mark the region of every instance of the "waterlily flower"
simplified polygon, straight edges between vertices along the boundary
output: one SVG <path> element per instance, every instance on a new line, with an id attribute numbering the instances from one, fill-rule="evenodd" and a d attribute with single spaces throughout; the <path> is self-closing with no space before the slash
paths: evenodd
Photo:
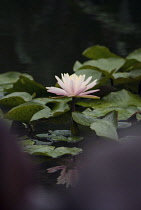
<path id="1" fill-rule="evenodd" d="M 61 74 L 62 78 L 61 79 L 57 76 L 55 76 L 60 87 L 61 88 L 55 87 L 46 87 L 47 91 L 51 93 L 53 93 L 59 96 L 66 97 L 76 97 L 91 98 L 95 98 L 95 99 L 99 98 L 99 97 L 92 95 L 88 95 L 90 94 L 99 91 L 99 89 L 93 90 L 88 90 L 95 86 L 97 82 L 97 80 L 90 82 L 92 78 L 92 76 L 88 77 L 85 81 L 85 75 L 79 75 L 79 76 L 75 74 L 70 75 L 67 73 L 65 74 Z"/>

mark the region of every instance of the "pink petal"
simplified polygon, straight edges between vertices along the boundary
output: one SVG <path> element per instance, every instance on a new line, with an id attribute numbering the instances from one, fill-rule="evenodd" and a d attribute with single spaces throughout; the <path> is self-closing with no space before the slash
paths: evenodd
<path id="1" fill-rule="evenodd" d="M 64 89 L 67 93 L 69 91 L 68 86 L 62 82 L 62 80 L 57 76 L 54 77 L 57 79 L 58 83 L 62 89 Z"/>
<path id="2" fill-rule="evenodd" d="M 92 90 L 84 92 L 79 94 L 79 96 L 88 95 L 88 94 L 96 92 L 100 90 L 101 89 L 95 89 L 97 90 Z"/>
<path id="3" fill-rule="evenodd" d="M 79 88 L 81 87 L 79 87 L 77 91 L 76 93 L 75 91 L 75 94 L 76 96 L 82 94 L 86 89 L 85 85 L 84 87 Z"/>
<path id="4" fill-rule="evenodd" d="M 46 91 L 53 93 L 57 95 L 63 95 L 67 96 L 68 95 L 66 91 L 60 88 L 52 87 L 47 87 L 45 88 L 49 90 Z"/>
<path id="5" fill-rule="evenodd" d="M 86 90 L 90 89 L 96 85 L 97 81 L 97 79 L 95 80 L 89 84 L 87 86 Z"/>
<path id="6" fill-rule="evenodd" d="M 86 81 L 83 83 L 86 85 L 89 83 L 92 78 L 92 76 L 88 77 Z"/>

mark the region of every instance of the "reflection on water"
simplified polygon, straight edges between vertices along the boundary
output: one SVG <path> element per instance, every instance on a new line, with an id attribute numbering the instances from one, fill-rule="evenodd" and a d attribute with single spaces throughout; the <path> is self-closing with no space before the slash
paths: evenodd
<path id="1" fill-rule="evenodd" d="M 18 71 L 27 72 L 33 75 L 37 81 L 49 86 L 55 83 L 54 75 L 60 75 L 61 72 L 72 72 L 72 66 L 77 59 L 83 60 L 84 58 L 80 56 L 84 49 L 92 45 L 98 44 L 107 46 L 114 52 L 122 56 L 126 56 L 126 54 L 137 48 L 141 48 L 141 43 L 140 39 L 141 35 L 141 26 L 140 0 L 67 0 L 14 0 L 11 4 L 11 0 L 1 0 L 0 17 L 0 72 L 13 71 Z"/>

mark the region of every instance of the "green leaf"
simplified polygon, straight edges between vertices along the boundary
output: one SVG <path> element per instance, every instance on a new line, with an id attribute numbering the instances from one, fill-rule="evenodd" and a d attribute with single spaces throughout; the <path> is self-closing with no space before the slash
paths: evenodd
<path id="1" fill-rule="evenodd" d="M 24 103 L 32 100 L 32 96 L 29 94 L 25 92 L 15 92 L 10 94 L 9 94 L 0 99 L 0 104 L 8 107 L 14 107 Z"/>
<path id="2" fill-rule="evenodd" d="M 111 112 L 110 112 L 103 117 L 102 119 L 112 123 L 117 130 L 118 124 L 118 119 L 117 121 L 118 113 L 117 111 L 113 111 Z"/>
<path id="3" fill-rule="evenodd" d="M 135 69 L 137 70 L 132 70 L 130 73 L 130 77 L 132 78 L 140 81 L 141 79 L 141 69 Z"/>
<path id="4" fill-rule="evenodd" d="M 35 136 L 41 139 L 46 139 L 52 141 L 58 142 L 59 141 L 64 141 L 70 143 L 74 143 L 82 140 L 83 138 L 84 137 L 76 136 L 72 136 L 71 138 L 71 131 L 69 130 L 57 130 L 53 131 L 49 131 L 50 134 L 46 133 L 48 134 L 38 134 Z"/>
<path id="5" fill-rule="evenodd" d="M 32 117 L 30 121 L 34 121 L 42 119 L 48 119 L 46 118 L 52 117 L 52 113 L 50 108 L 49 107 L 45 107 L 45 108 L 35 113 Z"/>
<path id="6" fill-rule="evenodd" d="M 110 73 L 103 77 L 101 77 L 101 78 L 96 85 L 95 88 L 98 88 L 105 84 L 112 76 L 115 71 L 116 70 L 112 70 Z"/>
<path id="7" fill-rule="evenodd" d="M 121 68 L 121 69 L 119 70 L 123 72 L 124 70 L 124 72 L 129 71 L 133 69 L 136 69 L 141 68 L 141 62 L 136 60 L 137 59 L 126 59 L 125 63 L 124 64 Z"/>
<path id="8" fill-rule="evenodd" d="M 117 71 L 122 67 L 125 62 L 125 59 L 120 58 L 116 58 L 112 57 L 114 58 L 101 59 L 97 60 L 91 60 L 84 63 L 83 65 L 88 65 L 96 67 L 99 69 L 100 69 L 100 71 L 106 74 L 108 73 L 108 74 L 113 70 L 115 69 Z"/>
<path id="9" fill-rule="evenodd" d="M 96 122 L 96 118 L 94 117 L 89 116 L 84 114 L 80 112 L 73 112 L 72 115 L 74 121 L 80 124 L 86 126 L 90 126 L 95 120 Z"/>
<path id="10" fill-rule="evenodd" d="M 109 121 L 107 121 L 104 119 L 98 119 L 100 120 L 96 120 L 96 122 L 92 123 L 90 127 L 93 131 L 94 129 L 96 133 L 99 137 L 100 136 L 108 138 L 115 140 L 118 140 L 118 137 L 116 129 L 113 123 Z"/>
<path id="11" fill-rule="evenodd" d="M 22 140 L 19 142 L 21 146 L 26 147 L 32 145 L 36 144 L 35 143 L 33 140 L 28 139 L 26 140 Z"/>
<path id="12" fill-rule="evenodd" d="M 71 135 L 71 131 L 69 130 L 55 130 L 53 131 L 49 130 L 49 133 L 52 135 L 56 135 L 54 136 L 58 135 L 62 135 L 68 137 Z"/>
<path id="13" fill-rule="evenodd" d="M 33 115 L 37 112 L 45 108 L 46 107 L 40 104 L 31 102 L 27 102 L 27 103 L 22 104 L 18 106 L 17 106 L 9 111 L 6 115 L 5 113 L 5 118 L 18 121 L 25 123 L 29 123 Z"/>
<path id="14" fill-rule="evenodd" d="M 70 108 L 68 104 L 67 103 L 73 99 L 67 97 L 65 98 L 60 99 L 44 98 L 38 98 L 31 100 L 34 102 L 40 103 L 40 104 L 49 106 L 52 112 L 52 116 L 57 116 L 70 110 Z"/>
<path id="15" fill-rule="evenodd" d="M 118 129 L 121 129 L 130 127 L 132 124 L 131 122 L 118 122 Z"/>
<path id="16" fill-rule="evenodd" d="M 134 79 L 130 78 L 130 73 L 128 72 L 122 72 L 124 73 L 119 72 L 114 74 L 113 73 L 112 77 L 114 81 L 114 85 L 119 85 L 127 83 L 131 83 L 133 80 Z"/>
<path id="17" fill-rule="evenodd" d="M 100 100 L 87 100 L 78 102 L 77 104 L 81 106 L 93 108 L 95 110 L 91 110 L 89 109 L 84 111 L 83 114 L 93 117 L 99 117 L 103 116 L 109 112 L 112 111 L 118 111 L 118 119 L 121 120 L 125 120 L 132 116 L 135 112 L 139 111 L 139 107 L 141 107 L 141 98 L 137 95 L 125 90 L 120 90 L 122 91 L 114 92 L 113 92 L 104 97 Z"/>
<path id="18" fill-rule="evenodd" d="M 73 70 L 74 72 L 78 70 L 82 65 L 79 61 L 76 61 L 73 67 Z"/>
<path id="19" fill-rule="evenodd" d="M 46 88 L 40 84 L 36 82 L 35 81 L 28 78 L 22 75 L 21 75 L 17 81 L 17 82 L 14 83 L 12 88 L 5 89 L 5 91 L 9 93 L 18 92 L 26 92 L 32 95 L 32 94 L 36 94 L 37 98 L 39 96 L 46 96 L 47 94 Z"/>
<path id="20" fill-rule="evenodd" d="M 125 107 L 132 106 L 141 106 L 141 99 L 139 95 L 136 95 L 124 89 L 117 92 L 112 92 L 106 96 L 104 97 L 100 100 L 89 100 L 85 101 L 77 102 L 77 104 L 86 107 L 97 108 L 101 108 L 105 109 L 107 105 L 107 108 L 112 107 L 127 108 Z"/>
<path id="21" fill-rule="evenodd" d="M 141 62 L 141 49 L 138 49 L 134 51 L 127 56 L 127 59 L 136 59 L 136 60 Z"/>
<path id="22" fill-rule="evenodd" d="M 103 58 L 119 57 L 118 58 L 120 57 L 115 54 L 111 52 L 110 51 L 109 49 L 103 46 L 97 45 L 94 46 L 90 47 L 86 49 L 83 53 L 84 56 L 91 59 L 95 60 Z"/>
<path id="23" fill-rule="evenodd" d="M 73 155 L 73 156 L 78 154 L 83 151 L 82 150 L 82 149 L 74 147 L 75 148 L 61 147 L 56 148 L 53 146 L 37 145 L 31 145 L 33 146 L 26 147 L 25 152 L 27 152 L 31 154 L 36 155 L 49 156 L 55 158 L 59 157 L 63 155 L 70 154 L 68 155 Z"/>
<path id="24" fill-rule="evenodd" d="M 19 72 L 6 72 L 8 73 L 4 73 L 0 74 L 0 85 L 4 84 L 3 85 L 11 84 L 17 82 L 17 81 L 21 75 L 25 76 L 25 77 L 30 79 L 33 80 L 33 77 L 32 76 L 27 74 L 23 74 Z"/>

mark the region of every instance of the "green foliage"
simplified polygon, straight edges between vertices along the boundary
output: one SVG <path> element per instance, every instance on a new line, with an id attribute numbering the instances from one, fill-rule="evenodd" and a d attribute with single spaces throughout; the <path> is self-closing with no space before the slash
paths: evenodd
<path id="1" fill-rule="evenodd" d="M 18 80 L 14 83 L 13 83 L 12 87 L 8 88 L 5 89 L 5 91 L 9 93 L 18 92 L 26 92 L 32 95 L 34 94 L 37 97 L 41 96 L 45 96 L 47 95 L 46 88 L 40 84 L 36 82 L 35 81 L 28 78 L 22 75 L 20 75 Z"/>
<path id="2" fill-rule="evenodd" d="M 118 112 L 118 119 L 121 120 L 125 120 L 132 116 L 135 112 L 140 111 L 141 107 L 141 100 L 140 96 L 134 94 L 126 90 L 122 90 L 117 92 L 112 92 L 100 100 L 87 100 L 78 102 L 77 104 L 82 106 L 92 108 L 92 110 L 90 109 L 86 109 L 83 113 L 86 115 L 93 117 L 101 117 L 108 113 L 109 112 L 114 110 Z"/>
<path id="3" fill-rule="evenodd" d="M 34 114 L 41 110 L 45 108 L 46 107 L 42 105 L 37 103 L 31 102 L 27 102 L 29 103 L 25 103 L 15 107 L 9 111 L 9 112 L 5 114 L 5 118 L 13 120 L 18 121 L 25 123 L 29 123 Z"/>
<path id="4" fill-rule="evenodd" d="M 141 119 L 141 97 L 137 94 L 139 91 L 139 86 L 141 79 L 141 49 L 136 50 L 128 55 L 125 59 L 113 53 L 107 48 L 103 46 L 98 45 L 87 48 L 82 54 L 88 59 L 83 63 L 76 61 L 73 68 L 74 72 L 78 75 L 86 75 L 86 78 L 93 76 L 91 81 L 97 79 L 97 84 L 94 88 L 106 89 L 102 91 L 96 93 L 102 96 L 100 100 L 88 99 L 78 99 L 77 104 L 78 111 L 72 113 L 72 117 L 70 110 L 72 98 L 50 98 L 45 87 L 35 81 L 31 75 L 19 73 L 20 72 L 8 72 L 0 75 L 0 104 L 3 107 L 9 107 L 9 110 L 0 110 L 0 118 L 6 118 L 7 122 L 11 125 L 12 121 L 19 121 L 23 123 L 34 125 L 34 122 L 38 123 L 39 120 L 43 120 L 52 123 L 61 123 L 59 124 L 68 123 L 72 119 L 75 125 L 80 124 L 81 127 L 86 126 L 90 127 L 94 134 L 95 135 L 114 140 L 118 140 L 118 130 L 132 126 L 131 118 L 135 118 L 136 121 Z M 23 146 L 25 151 L 31 154 L 51 157 L 56 158 L 67 154 L 72 155 L 77 155 L 83 150 L 75 147 L 74 148 L 64 147 L 56 147 L 48 145 L 55 142 L 64 143 L 76 143 L 82 140 L 84 137 L 76 136 L 71 136 L 71 130 L 56 130 L 54 131 L 48 131 L 44 134 L 37 134 L 36 137 L 39 140 L 25 139 L 20 141 Z"/>
<path id="5" fill-rule="evenodd" d="M 33 146 L 28 146 L 24 148 L 25 152 L 29 152 L 27 153 L 34 155 L 49 156 L 53 158 L 57 158 L 64 155 L 68 154 L 69 155 L 73 155 L 73 156 L 77 155 L 82 152 L 82 149 L 74 147 L 72 148 L 65 147 L 61 147 L 55 148 L 54 146 L 38 145 L 31 145 Z"/>
<path id="6" fill-rule="evenodd" d="M 91 59 L 96 60 L 103 58 L 110 58 L 114 57 L 118 58 L 120 57 L 115 54 L 111 52 L 110 51 L 109 49 L 103 46 L 97 45 L 94 46 L 90 47 L 86 49 L 83 53 L 84 56 Z"/>
<path id="7" fill-rule="evenodd" d="M 0 74 L 0 91 L 4 91 L 6 88 L 10 88 L 14 85 L 13 84 L 17 82 L 20 76 L 23 76 L 30 79 L 31 80 L 33 80 L 33 77 L 32 76 L 27 74 L 23 74 L 19 72 L 8 72 L 6 73 Z"/>
<path id="8" fill-rule="evenodd" d="M 49 133 L 45 134 L 38 134 L 35 136 L 40 138 L 40 139 L 44 138 L 42 139 L 47 139 L 47 140 L 56 142 L 61 141 L 67 142 L 70 143 L 75 143 L 80 141 L 83 140 L 83 137 L 77 136 L 71 136 L 71 134 L 70 130 L 57 130 L 53 131 L 49 131 Z"/>
<path id="9" fill-rule="evenodd" d="M 32 96 L 26 92 L 15 92 L 10 94 L 9 94 L 5 96 L 0 99 L 0 104 L 3 105 L 7 106 L 8 107 L 14 107 L 27 102 L 32 100 Z"/>

